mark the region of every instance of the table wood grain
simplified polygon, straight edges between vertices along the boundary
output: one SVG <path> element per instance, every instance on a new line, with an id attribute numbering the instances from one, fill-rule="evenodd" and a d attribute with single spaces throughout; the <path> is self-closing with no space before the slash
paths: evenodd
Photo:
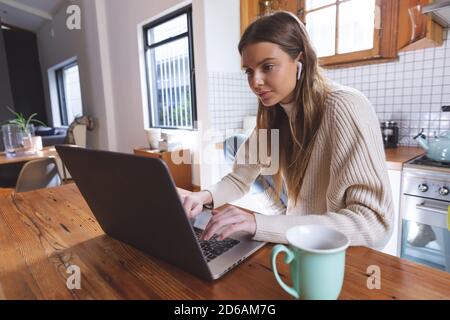
<path id="1" fill-rule="evenodd" d="M 222 278 L 214 282 L 206 282 L 164 262 L 143 253 L 104 234 L 75 185 L 69 184 L 57 188 L 40 190 L 22 194 L 4 193 L 0 195 L 0 299 L 292 299 L 275 281 L 269 261 L 272 245 L 267 245 Z M 345 278 L 340 299 L 450 299 L 450 274 L 413 263 L 364 247 L 352 247 L 347 250 Z M 372 264 L 381 268 L 381 290 L 368 290 L 367 285 L 367 269 Z M 67 289 L 66 282 L 69 276 L 66 269 L 72 265 L 80 266 L 81 273 L 81 289 Z M 278 263 L 279 271 L 283 279 L 288 282 L 289 270 L 280 257 Z"/>

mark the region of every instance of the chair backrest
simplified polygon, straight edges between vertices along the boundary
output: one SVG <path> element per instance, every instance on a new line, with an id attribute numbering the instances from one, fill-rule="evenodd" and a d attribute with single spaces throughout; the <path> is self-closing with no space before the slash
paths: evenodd
<path id="1" fill-rule="evenodd" d="M 30 191 L 38 189 L 54 187 L 61 185 L 61 180 L 56 163 L 54 158 L 45 158 L 43 159 L 33 160 L 26 163 L 23 167 L 19 175 L 16 186 L 15 190 L 17 193 Z"/>

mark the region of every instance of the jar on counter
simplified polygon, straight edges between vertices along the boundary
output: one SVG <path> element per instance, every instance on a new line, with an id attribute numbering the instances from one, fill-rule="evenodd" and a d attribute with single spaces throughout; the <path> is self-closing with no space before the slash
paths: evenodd
<path id="1" fill-rule="evenodd" d="M 385 122 L 381 122 L 381 130 L 383 139 L 384 147 L 387 148 L 396 148 L 398 144 L 399 138 L 399 129 L 397 123 L 394 121 L 383 121 Z"/>

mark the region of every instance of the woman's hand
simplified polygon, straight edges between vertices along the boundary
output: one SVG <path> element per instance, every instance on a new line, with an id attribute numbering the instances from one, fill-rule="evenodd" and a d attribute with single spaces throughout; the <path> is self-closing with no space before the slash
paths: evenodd
<path id="1" fill-rule="evenodd" d="M 223 240 L 233 234 L 242 231 L 249 234 L 253 236 L 256 232 L 256 222 L 254 214 L 243 210 L 233 206 L 231 206 L 219 211 L 213 211 L 213 215 L 205 229 L 200 240 L 209 240 L 215 234 L 219 232 L 218 236 L 218 240 Z"/>
<path id="2" fill-rule="evenodd" d="M 210 192 L 206 191 L 201 191 L 199 192 L 194 192 L 188 195 L 181 195 L 180 198 L 188 218 L 193 218 L 202 212 L 204 205 L 212 203 L 212 197 Z"/>

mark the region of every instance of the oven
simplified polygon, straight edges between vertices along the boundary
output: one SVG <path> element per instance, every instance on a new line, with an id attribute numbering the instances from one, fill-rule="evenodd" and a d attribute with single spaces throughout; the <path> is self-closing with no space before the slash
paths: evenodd
<path id="1" fill-rule="evenodd" d="M 449 227 L 448 210 L 450 203 L 450 168 L 435 168 L 431 166 L 415 165 L 413 163 L 404 167 L 402 181 L 401 220 L 399 236 L 399 251 L 401 257 L 419 263 L 432 267 L 450 272 L 450 236 Z"/>

